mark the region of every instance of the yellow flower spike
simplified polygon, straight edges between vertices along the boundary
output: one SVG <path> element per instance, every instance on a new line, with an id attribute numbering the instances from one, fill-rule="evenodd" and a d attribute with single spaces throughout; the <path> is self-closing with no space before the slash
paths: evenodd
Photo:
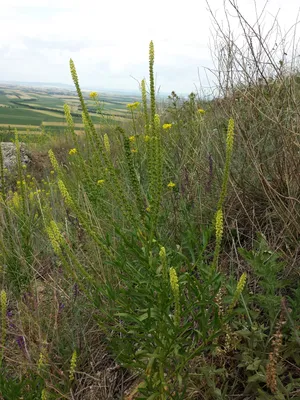
<path id="1" fill-rule="evenodd" d="M 167 187 L 171 189 L 175 187 L 176 185 L 174 182 L 170 181 L 167 186 Z"/>
<path id="2" fill-rule="evenodd" d="M 67 189 L 62 180 L 58 180 L 58 186 L 61 193 L 63 197 L 67 204 L 71 206 L 73 205 L 73 201 Z"/>
<path id="3" fill-rule="evenodd" d="M 77 354 L 76 350 L 74 350 L 72 356 L 71 360 L 70 365 L 69 380 L 72 381 L 74 380 L 74 375 L 77 363 Z"/>
<path id="4" fill-rule="evenodd" d="M 74 130 L 75 127 L 73 119 L 71 115 L 71 111 L 69 105 L 67 104 L 65 104 L 64 107 L 65 116 L 67 121 L 67 123 L 70 129 L 73 130 Z"/>
<path id="5" fill-rule="evenodd" d="M 162 128 L 165 130 L 167 130 L 171 129 L 172 125 L 171 123 L 167 123 L 163 124 Z"/>
<path id="6" fill-rule="evenodd" d="M 174 295 L 174 297 L 179 297 L 179 290 L 178 277 L 176 271 L 172 266 L 170 269 L 169 275 L 170 273 L 170 283 L 172 291 Z"/>
<path id="7" fill-rule="evenodd" d="M 159 255 L 162 261 L 165 261 L 166 259 L 166 252 L 165 247 L 161 246 L 160 248 Z"/>
<path id="8" fill-rule="evenodd" d="M 41 352 L 39 358 L 37 366 L 39 372 L 44 366 L 45 364 L 45 357 L 43 353 L 44 352 Z"/>
<path id="9" fill-rule="evenodd" d="M 54 170 L 57 172 L 59 171 L 59 166 L 56 158 L 52 150 L 50 149 L 48 153 L 50 160 L 51 163 Z"/>
<path id="10" fill-rule="evenodd" d="M 237 284 L 237 286 L 231 303 L 228 309 L 228 313 L 231 313 L 236 305 L 241 294 L 245 287 L 247 278 L 247 274 L 244 272 L 241 276 Z"/>
<path id="11" fill-rule="evenodd" d="M 105 149 L 108 154 L 110 154 L 111 151 L 109 138 L 107 134 L 105 133 L 103 138 L 104 144 Z"/>
<path id="12" fill-rule="evenodd" d="M 216 238 L 217 242 L 221 242 L 223 234 L 223 213 L 221 209 L 219 209 L 216 214 L 216 227 L 215 225 L 216 232 Z"/>
<path id="13" fill-rule="evenodd" d="M 203 114 L 206 112 L 205 110 L 200 108 L 199 110 L 198 108 L 198 113 Z"/>
<path id="14" fill-rule="evenodd" d="M 104 179 L 101 179 L 97 181 L 98 186 L 99 185 L 103 185 L 105 181 Z"/>
<path id="15" fill-rule="evenodd" d="M 226 155 L 222 186 L 217 208 L 219 209 L 223 208 L 223 204 L 225 200 L 226 196 L 229 177 L 229 173 L 230 169 L 232 152 L 233 151 L 234 133 L 234 120 L 230 119 L 228 123 L 227 135 L 226 142 Z"/>
<path id="16" fill-rule="evenodd" d="M 160 249 L 159 254 L 161 262 L 162 267 L 162 271 L 164 280 L 167 280 L 167 259 L 165 247 L 161 246 Z"/>
<path id="17" fill-rule="evenodd" d="M 98 93 L 94 91 L 92 91 L 91 93 L 90 91 L 89 97 L 94 100 L 98 97 Z"/>
<path id="18" fill-rule="evenodd" d="M 0 296 L 1 310 L 1 344 L 0 363 L 0 367 L 2 363 L 4 350 L 6 337 L 7 327 L 6 321 L 7 307 L 7 295 L 5 291 L 6 290 L 1 290 Z"/>
<path id="19" fill-rule="evenodd" d="M 73 155 L 77 153 L 77 149 L 76 148 L 72 148 L 71 150 L 70 148 L 69 155 Z"/>
<path id="20" fill-rule="evenodd" d="M 222 209 L 218 209 L 216 213 L 215 220 L 215 227 L 216 241 L 214 253 L 214 256 L 212 264 L 212 270 L 216 270 L 218 263 L 219 256 L 221 248 L 221 244 L 223 235 L 223 214 Z"/>
<path id="21" fill-rule="evenodd" d="M 64 243 L 64 239 L 58 227 L 55 222 L 56 221 L 51 221 L 49 225 L 46 229 L 46 231 L 50 240 L 50 242 L 52 246 L 55 253 L 59 255 L 61 252 L 61 248 L 60 246 Z"/>
<path id="22" fill-rule="evenodd" d="M 174 300 L 175 306 L 175 316 L 174 314 L 175 325 L 178 326 L 180 321 L 180 312 L 179 293 L 180 295 L 179 288 L 178 277 L 176 271 L 173 267 L 171 267 L 169 272 L 170 278 L 170 283 L 171 289 L 173 293 Z"/>
<path id="23" fill-rule="evenodd" d="M 48 400 L 48 394 L 46 389 L 43 389 L 41 395 L 41 400 Z"/>
<path id="24" fill-rule="evenodd" d="M 128 138 L 130 142 L 135 142 L 136 140 L 135 136 L 131 135 L 133 136 L 131 136 Z"/>

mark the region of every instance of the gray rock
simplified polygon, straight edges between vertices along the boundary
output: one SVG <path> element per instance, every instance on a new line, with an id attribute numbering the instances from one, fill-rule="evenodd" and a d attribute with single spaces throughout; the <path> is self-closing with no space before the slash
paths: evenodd
<path id="1" fill-rule="evenodd" d="M 16 146 L 14 143 L 8 142 L 1 142 L 2 153 L 3 157 L 4 164 L 4 168 L 9 169 L 7 170 L 12 171 L 16 168 L 17 162 L 17 155 Z M 20 143 L 20 147 L 21 161 L 22 164 L 28 164 L 30 161 L 30 159 L 28 151 L 27 151 L 24 143 Z"/>

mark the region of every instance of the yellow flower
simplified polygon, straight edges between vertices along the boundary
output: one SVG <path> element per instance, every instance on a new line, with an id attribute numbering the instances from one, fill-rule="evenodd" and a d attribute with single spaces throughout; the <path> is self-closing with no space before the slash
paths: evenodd
<path id="1" fill-rule="evenodd" d="M 39 358 L 38 362 L 37 367 L 39 371 L 45 366 L 45 356 L 43 352 L 41 352 Z"/>
<path id="2" fill-rule="evenodd" d="M 173 182 L 171 180 L 168 185 L 167 186 L 167 187 L 172 189 L 173 188 L 177 185 Z"/>
<path id="3" fill-rule="evenodd" d="M 75 349 L 74 352 L 73 352 L 70 364 L 70 367 L 69 380 L 72 381 L 74 380 L 74 373 L 76 368 L 77 360 L 77 353 Z"/>
<path id="4" fill-rule="evenodd" d="M 247 278 L 247 274 L 244 272 L 241 276 L 238 282 L 236 292 L 238 296 L 241 294 L 245 286 Z"/>
<path id="5" fill-rule="evenodd" d="M 58 186 L 63 198 L 69 206 L 73 206 L 74 204 L 72 199 L 67 189 L 62 180 L 59 180 L 58 182 Z"/>
<path id="6" fill-rule="evenodd" d="M 238 282 L 233 298 L 231 303 L 228 309 L 228 313 L 231 313 L 236 305 L 241 294 L 246 284 L 247 278 L 247 274 L 244 272 L 241 276 Z"/>
<path id="7" fill-rule="evenodd" d="M 48 153 L 49 155 L 50 160 L 53 168 L 54 168 L 54 170 L 58 172 L 59 170 L 59 166 L 56 158 L 52 150 L 50 149 Z"/>
<path id="8" fill-rule="evenodd" d="M 170 282 L 171 288 L 175 298 L 178 297 L 179 297 L 179 290 L 178 277 L 176 271 L 173 267 L 171 267 L 169 272 L 170 276 Z"/>
<path id="9" fill-rule="evenodd" d="M 6 337 L 7 326 L 6 325 L 7 302 L 7 295 L 5 291 L 6 290 L 1 290 L 0 296 L 1 312 L 1 321 L 2 319 L 1 326 L 1 342 L 2 348 L 0 356 L 0 362 L 2 362 L 3 356 L 3 351 L 5 343 Z"/>
<path id="10" fill-rule="evenodd" d="M 216 226 L 215 224 L 216 236 L 217 242 L 221 243 L 222 238 L 223 234 L 223 213 L 221 209 L 219 209 L 216 214 Z"/>
<path id="11" fill-rule="evenodd" d="M 231 154 L 233 148 L 234 130 L 234 120 L 231 118 L 228 123 L 227 135 L 226 142 L 226 152 Z"/>
<path id="12" fill-rule="evenodd" d="M 162 128 L 165 130 L 167 130 L 171 129 L 172 125 L 171 123 L 167 123 L 163 124 Z"/>
<path id="13" fill-rule="evenodd" d="M 104 139 L 104 146 L 107 153 L 110 154 L 111 149 L 110 148 L 110 143 L 108 135 L 105 132 L 104 136 L 103 141 Z"/>
<path id="14" fill-rule="evenodd" d="M 131 110 L 133 110 L 139 107 L 140 103 L 138 102 L 133 102 L 135 103 L 131 103 L 127 104 L 127 108 Z"/>
<path id="15" fill-rule="evenodd" d="M 137 153 L 139 151 L 136 149 L 132 149 L 131 152 L 133 153 Z"/>
<path id="16" fill-rule="evenodd" d="M 198 113 L 203 114 L 205 113 L 205 110 L 200 108 L 199 110 L 198 108 Z"/>
<path id="17" fill-rule="evenodd" d="M 178 327 L 180 320 L 180 310 L 179 293 L 180 295 L 179 288 L 178 277 L 176 271 L 172 266 L 169 271 L 171 289 L 173 293 L 175 306 L 175 313 L 174 317 L 175 321 L 175 325 L 177 325 Z"/>
<path id="18" fill-rule="evenodd" d="M 149 205 L 146 209 L 147 212 L 150 212 L 151 210 L 150 206 Z"/>
<path id="19" fill-rule="evenodd" d="M 98 93 L 94 91 L 92 91 L 91 93 L 90 91 L 89 97 L 92 99 L 96 99 L 98 97 Z"/>
<path id="20" fill-rule="evenodd" d="M 50 174 L 54 174 L 55 173 L 53 169 L 52 171 L 51 169 Z"/>
<path id="21" fill-rule="evenodd" d="M 101 179 L 97 181 L 98 186 L 99 185 L 101 185 L 106 181 L 104 179 Z"/>
<path id="22" fill-rule="evenodd" d="M 76 148 L 74 148 L 69 151 L 69 155 L 72 155 L 77 153 L 77 152 Z"/>
<path id="23" fill-rule="evenodd" d="M 149 135 L 145 135 L 144 140 L 146 142 L 148 142 L 150 140 L 150 136 Z"/>
<path id="24" fill-rule="evenodd" d="M 48 399 L 48 395 L 46 389 L 43 389 L 41 396 L 41 400 L 47 400 Z"/>
<path id="25" fill-rule="evenodd" d="M 128 141 L 135 142 L 136 138 L 135 140 L 135 136 L 130 136 L 128 139 L 130 140 Z"/>

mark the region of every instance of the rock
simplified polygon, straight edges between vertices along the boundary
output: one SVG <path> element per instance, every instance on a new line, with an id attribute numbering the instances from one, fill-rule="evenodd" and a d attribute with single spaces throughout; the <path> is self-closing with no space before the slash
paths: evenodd
<path id="1" fill-rule="evenodd" d="M 16 147 L 15 143 L 7 142 L 1 142 L 2 153 L 3 157 L 4 168 L 10 170 L 8 171 L 12 171 L 16 168 L 17 162 L 17 154 Z M 24 143 L 20 143 L 21 163 L 24 164 L 28 164 L 30 161 L 30 159 L 28 151 L 27 151 Z"/>

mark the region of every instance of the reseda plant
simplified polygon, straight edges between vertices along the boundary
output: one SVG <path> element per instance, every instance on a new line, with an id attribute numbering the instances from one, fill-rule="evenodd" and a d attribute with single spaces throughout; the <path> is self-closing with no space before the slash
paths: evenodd
<path id="1" fill-rule="evenodd" d="M 234 310 L 246 281 L 246 275 L 242 276 L 229 303 L 222 305 L 217 300 L 224 279 L 219 271 L 218 262 L 223 232 L 223 205 L 226 195 L 231 157 L 233 149 L 234 121 L 230 120 L 228 125 L 226 159 L 222 187 L 214 222 L 216 238 L 215 249 L 210 260 L 202 254 L 196 259 L 191 259 L 174 243 L 168 243 L 161 226 L 162 218 L 161 200 L 165 190 L 170 190 L 164 180 L 165 149 L 163 145 L 161 124 L 156 105 L 154 77 L 154 47 L 151 41 L 149 51 L 150 107 L 148 107 L 145 79 L 141 83 L 142 93 L 141 111 L 144 119 L 144 130 L 137 134 L 145 140 L 136 141 L 136 136 L 128 135 L 121 127 L 117 130 L 124 145 L 124 157 L 123 162 L 113 158 L 110 149 L 111 144 L 106 136 L 97 132 L 89 114 L 80 87 L 74 63 L 70 61 L 71 72 L 83 112 L 83 121 L 85 128 L 85 139 L 91 155 L 90 159 L 86 160 L 75 133 L 70 109 L 65 105 L 65 113 L 69 128 L 73 136 L 74 148 L 71 155 L 80 172 L 75 185 L 59 165 L 52 150 L 49 154 L 52 165 L 57 175 L 58 186 L 69 214 L 74 214 L 78 222 L 72 230 L 83 229 L 88 240 L 82 241 L 80 249 L 76 249 L 70 241 L 72 228 L 64 229 L 53 220 L 48 220 L 46 229 L 53 248 L 69 276 L 75 279 L 95 307 L 95 315 L 100 327 L 106 335 L 110 348 L 121 365 L 137 371 L 142 377 L 139 392 L 139 399 L 184 399 L 190 361 L 219 345 L 219 339 L 234 314 Z M 135 124 L 133 107 L 131 107 L 132 117 Z M 205 250 L 205 246 L 199 243 L 199 247 Z"/>

